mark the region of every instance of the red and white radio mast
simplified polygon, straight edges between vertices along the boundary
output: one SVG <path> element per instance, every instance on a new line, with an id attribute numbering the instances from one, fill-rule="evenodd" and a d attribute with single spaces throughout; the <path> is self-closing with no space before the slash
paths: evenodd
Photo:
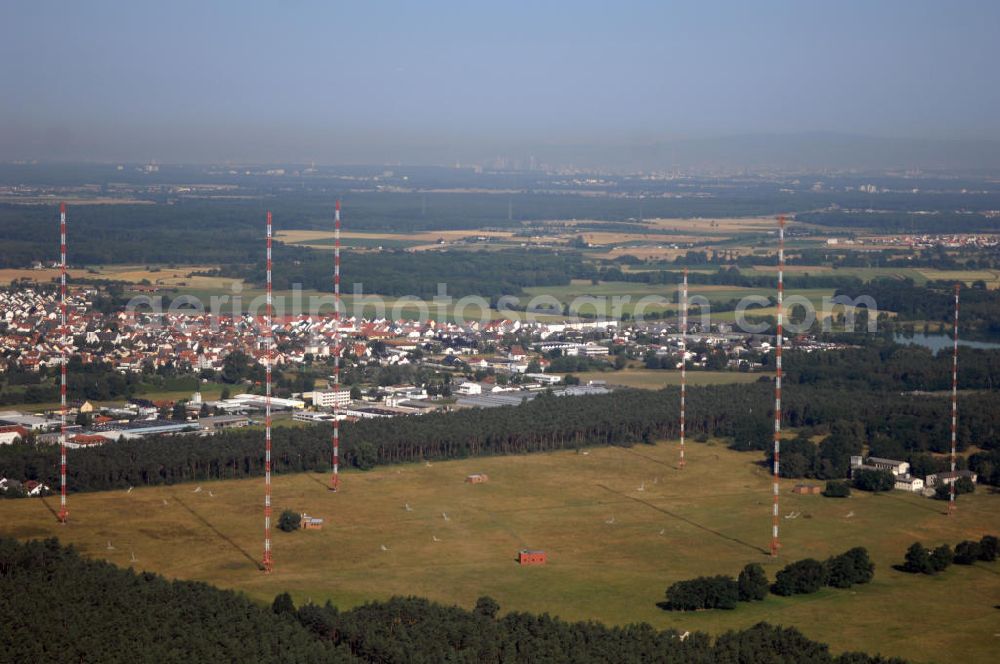
<path id="1" fill-rule="evenodd" d="M 67 302 L 67 227 L 66 204 L 61 202 L 60 207 L 60 322 L 60 348 L 61 356 L 60 361 L 61 373 L 60 396 L 60 507 L 58 518 L 61 523 L 66 523 L 69 513 L 67 507 L 67 448 L 66 444 L 67 414 L 67 373 L 68 355 L 67 351 L 68 343 Z"/>
<path id="2" fill-rule="evenodd" d="M 340 200 L 335 203 L 334 226 L 334 277 L 333 275 L 335 304 L 334 317 L 334 378 L 333 383 L 334 396 L 333 411 L 334 417 L 332 439 L 332 474 L 329 489 L 335 492 L 339 490 L 339 453 L 340 431 L 339 405 L 340 389 L 340 361 L 342 352 L 340 328 L 341 320 L 340 309 L 341 305 L 340 286 L 340 233 L 341 227 L 340 208 Z"/>
<path id="3" fill-rule="evenodd" d="M 266 365 L 265 410 L 265 466 L 264 537 L 263 568 L 264 573 L 271 573 L 273 566 L 271 543 L 271 455 L 272 450 L 271 429 L 271 411 L 273 344 L 272 311 L 272 214 L 269 210 L 266 215 L 266 304 L 265 327 L 264 332 Z"/>
<path id="4" fill-rule="evenodd" d="M 951 407 L 951 422 L 950 433 L 951 437 L 950 466 L 952 477 L 949 496 L 949 515 L 954 514 L 957 508 L 955 503 L 957 478 L 955 477 L 956 467 L 957 409 L 957 380 L 958 358 L 958 333 L 959 297 L 960 285 L 956 284 L 954 288 L 954 310 L 953 333 L 953 353 Z"/>
<path id="5" fill-rule="evenodd" d="M 681 358 L 680 414 L 679 426 L 680 430 L 679 468 L 683 469 L 686 463 L 685 458 L 685 436 L 686 422 L 685 418 L 686 400 L 686 348 L 688 293 L 688 270 L 686 266 L 683 271 L 683 281 L 680 307 L 681 321 L 680 326 L 681 342 L 680 340 Z"/>
<path id="6" fill-rule="evenodd" d="M 781 403 L 782 368 L 783 328 L 783 279 L 784 257 L 784 234 L 785 220 L 784 216 L 778 216 L 779 235 L 777 292 L 776 360 L 774 419 L 773 480 L 772 487 L 773 495 L 771 555 L 776 557 L 780 548 L 779 535 L 779 471 L 781 420 L 782 416 Z"/>

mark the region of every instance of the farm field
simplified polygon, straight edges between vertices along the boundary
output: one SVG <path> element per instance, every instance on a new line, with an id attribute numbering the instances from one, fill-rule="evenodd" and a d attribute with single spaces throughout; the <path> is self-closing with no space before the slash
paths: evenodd
<path id="1" fill-rule="evenodd" d="M 943 270 L 924 268 L 918 270 L 921 275 L 927 280 L 961 281 L 967 286 L 971 286 L 974 281 L 981 280 L 985 282 L 988 288 L 992 289 L 1000 287 L 1000 271 L 994 270 Z"/>
<path id="2" fill-rule="evenodd" d="M 26 279 L 40 283 L 50 283 L 59 278 L 61 271 L 57 268 L 31 269 L 33 268 L 4 268 L 0 270 L 0 284 L 7 285 L 14 281 Z M 88 277 L 87 271 L 78 269 L 68 269 L 67 274 L 70 279 L 77 278 L 84 278 Z M 95 275 L 88 275 L 92 277 Z"/>
<path id="3" fill-rule="evenodd" d="M 775 217 L 762 217 L 701 218 L 659 218 L 647 220 L 647 225 L 662 231 L 666 230 L 687 233 L 710 234 L 719 234 L 775 232 L 777 224 Z"/>
<path id="4" fill-rule="evenodd" d="M 273 483 L 276 511 L 289 508 L 327 519 L 323 531 L 274 532 L 275 572 L 267 577 L 257 570 L 262 544 L 262 483 L 261 479 L 190 484 L 70 496 L 70 523 L 60 527 L 53 515 L 58 499 L 4 501 L 0 506 L 0 534 L 21 538 L 58 536 L 90 555 L 123 565 L 237 589 L 264 603 L 288 589 L 297 602 L 330 600 L 342 607 L 399 594 L 413 594 L 468 607 L 482 594 L 494 596 L 505 610 L 547 611 L 567 619 L 594 619 L 616 624 L 642 620 L 657 626 L 715 633 L 764 621 L 799 627 L 808 637 L 829 643 L 834 651 L 861 650 L 899 656 L 915 661 L 992 662 L 995 656 L 1000 572 L 995 563 L 953 567 L 935 577 L 909 575 L 891 569 L 914 539 L 933 546 L 1000 531 L 1000 497 L 982 489 L 961 499 L 956 517 L 946 517 L 941 503 L 897 492 L 838 499 L 790 494 L 794 481 L 782 481 L 782 514 L 782 533 L 783 551 L 776 561 L 765 554 L 770 532 L 769 474 L 758 462 L 760 455 L 731 452 L 720 443 L 689 444 L 687 469 L 676 470 L 677 443 L 650 446 L 596 448 L 580 454 L 566 452 L 385 467 L 365 473 L 346 473 L 341 493 L 328 493 L 324 476 L 317 474 L 278 475 Z M 734 611 L 663 612 L 656 605 L 671 582 L 704 574 L 736 574 L 747 562 L 762 562 L 771 578 L 780 566 L 807 556 L 822 558 L 859 545 L 868 547 L 877 565 L 875 582 L 848 590 L 826 589 L 813 595 L 742 604 Z M 512 559 L 522 546 L 547 550 L 549 565 L 520 569 Z M 462 478 L 475 471 L 489 474 L 488 484 L 467 485 Z"/>
<path id="5" fill-rule="evenodd" d="M 198 280 L 215 279 L 210 277 L 188 277 L 192 273 L 215 269 L 219 266 L 165 266 L 111 265 L 109 266 L 97 266 L 87 269 L 70 268 L 66 271 L 70 279 L 105 279 L 136 283 L 146 280 L 153 284 L 175 286 L 181 282 L 194 282 Z M 57 268 L 29 269 L 0 269 L 0 283 L 7 284 L 14 280 L 26 278 L 41 283 L 48 283 L 58 278 L 61 271 Z"/>
<path id="6" fill-rule="evenodd" d="M 596 307 L 603 307 L 606 317 L 618 311 L 634 315 L 639 304 L 644 313 L 658 312 L 676 312 L 678 307 L 672 303 L 677 297 L 679 285 L 665 284 L 649 284 L 626 282 L 601 282 L 595 285 L 586 280 L 574 280 L 569 286 L 530 287 L 525 289 L 527 295 L 522 298 L 522 304 L 534 296 L 548 295 L 567 305 L 579 297 L 575 311 L 592 314 Z M 773 297 L 775 293 L 774 289 L 760 288 L 749 288 L 721 285 L 690 285 L 689 298 L 704 297 L 711 303 L 724 303 L 750 296 Z M 785 289 L 786 298 L 803 297 L 811 303 L 819 316 L 823 316 L 823 297 L 833 297 L 833 289 L 816 288 L 812 289 Z M 777 310 L 773 307 L 749 304 L 745 313 L 747 317 L 773 315 Z M 713 311 L 711 317 L 717 321 L 734 321 L 735 311 L 725 311 Z M 644 298 L 650 298 L 645 302 L 639 302 Z"/>
<path id="7" fill-rule="evenodd" d="M 411 232 L 407 233 L 341 231 L 341 244 L 346 247 L 371 248 L 382 246 L 386 248 L 409 248 L 413 250 L 428 250 L 441 248 L 440 241 L 466 243 L 477 238 L 488 238 L 494 241 L 508 241 L 518 244 L 526 240 L 514 237 L 511 231 L 472 230 L 447 230 Z M 334 244 L 334 232 L 313 230 L 288 230 L 276 232 L 275 239 L 293 245 L 332 251 Z"/>
<path id="8" fill-rule="evenodd" d="M 602 372 L 598 371 L 577 373 L 572 374 L 585 383 L 592 380 L 604 381 L 610 385 L 618 385 L 640 389 L 659 390 L 666 386 L 680 386 L 680 371 L 636 369 L 625 369 L 623 370 Z M 740 384 L 755 382 L 763 377 L 771 378 L 773 374 L 769 372 L 746 373 L 731 371 L 696 371 L 688 369 L 687 374 L 687 383 L 691 385 Z"/>

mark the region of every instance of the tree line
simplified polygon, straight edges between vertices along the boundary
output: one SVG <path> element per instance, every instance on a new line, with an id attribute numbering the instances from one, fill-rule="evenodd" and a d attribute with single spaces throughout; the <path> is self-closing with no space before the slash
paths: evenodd
<path id="1" fill-rule="evenodd" d="M 874 578 L 874 566 L 865 547 L 855 547 L 844 553 L 830 558 L 823 562 L 808 558 L 791 563 L 776 573 L 774 584 L 769 584 L 766 574 L 761 566 L 755 563 L 746 565 L 736 579 L 726 575 L 703 577 L 675 582 L 666 590 L 666 602 L 660 603 L 662 608 L 669 610 L 735 609 L 738 603 L 764 600 L 769 591 L 777 595 L 785 596 L 814 593 L 823 587 L 849 588 L 856 584 L 867 584 Z"/>
<path id="2" fill-rule="evenodd" d="M 932 550 L 927 549 L 921 542 L 915 542 L 908 548 L 904 558 L 904 563 L 898 567 L 902 570 L 910 573 L 932 575 L 943 571 L 952 564 L 971 565 L 977 562 L 995 562 L 1000 554 L 1000 539 L 992 535 L 984 535 L 979 541 L 971 540 L 964 540 L 956 545 L 954 550 L 947 544 L 942 544 Z"/>
<path id="3" fill-rule="evenodd" d="M 605 445 L 628 445 L 678 437 L 679 388 L 669 387 L 659 391 L 621 389 L 605 395 L 562 397 L 545 393 L 523 405 L 351 422 L 342 427 L 341 455 L 344 466 L 366 469 L 375 465 L 477 456 L 518 454 Z M 830 468 L 846 471 L 849 453 L 858 443 L 847 436 L 865 437 L 875 449 L 917 459 L 949 449 L 949 401 L 940 398 L 859 390 L 848 391 L 805 385 L 787 391 L 783 402 L 786 426 L 836 434 L 844 442 L 831 447 Z M 69 450 L 69 487 L 77 492 L 263 475 L 264 467 L 262 433 L 251 429 L 225 431 L 212 437 L 185 435 L 110 442 L 97 448 Z M 770 446 L 773 394 L 769 383 L 688 387 L 687 432 L 692 439 L 729 438 L 734 449 L 764 451 Z M 274 473 L 327 470 L 330 459 L 330 425 L 274 429 Z M 964 396 L 957 443 L 962 451 L 972 442 L 990 453 L 997 448 L 1000 425 L 1000 394 L 985 392 Z M 35 479 L 54 486 L 59 475 L 57 446 L 0 445 L 0 475 L 12 478 Z"/>

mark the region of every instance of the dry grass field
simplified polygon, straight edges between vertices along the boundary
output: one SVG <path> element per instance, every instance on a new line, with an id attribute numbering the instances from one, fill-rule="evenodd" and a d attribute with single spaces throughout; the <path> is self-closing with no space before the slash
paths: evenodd
<path id="1" fill-rule="evenodd" d="M 657 626 L 716 633 L 765 621 L 799 627 L 807 636 L 830 643 L 833 651 L 862 650 L 900 656 L 916 661 L 995 662 L 1000 563 L 954 566 L 936 577 L 907 575 L 892 569 L 914 539 L 933 545 L 1000 531 L 1000 497 L 983 490 L 961 499 L 956 517 L 946 517 L 941 503 L 897 492 L 838 499 L 790 494 L 793 481 L 782 481 L 782 553 L 775 561 L 765 554 L 770 532 L 769 476 L 756 455 L 731 452 L 720 443 L 689 444 L 687 469 L 676 469 L 677 443 L 629 448 L 597 448 L 582 454 L 567 452 L 386 467 L 366 473 L 346 473 L 341 493 L 330 493 L 321 474 L 278 475 L 274 484 L 274 504 L 327 519 L 323 531 L 274 533 L 276 571 L 267 577 L 257 570 L 262 544 L 262 479 L 192 484 L 70 496 L 71 523 L 55 523 L 56 499 L 0 501 L 0 533 L 24 539 L 57 535 L 89 555 L 179 578 L 202 580 L 242 591 L 263 602 L 288 589 L 298 602 L 331 600 L 342 607 L 399 594 L 413 594 L 470 607 L 481 594 L 494 596 L 505 610 L 546 611 L 568 619 L 594 619 L 616 624 L 642 620 Z M 771 577 L 784 564 L 808 556 L 823 558 L 858 545 L 868 547 L 877 565 L 875 582 L 848 590 L 826 589 L 816 594 L 740 605 L 736 610 L 670 614 L 655 606 L 671 582 L 704 574 L 735 574 L 748 562 L 760 562 Z M 547 550 L 549 565 L 520 569 L 512 559 L 522 546 Z M 466 485 L 462 479 L 472 472 L 488 473 L 489 483 Z"/>
<path id="2" fill-rule="evenodd" d="M 996 270 L 948 270 L 926 269 L 922 268 L 918 270 L 920 274 L 928 280 L 938 280 L 962 282 L 967 286 L 971 286 L 974 281 L 981 280 L 985 282 L 988 288 L 992 289 L 1000 287 L 1000 271 Z"/>
<path id="3" fill-rule="evenodd" d="M 59 278 L 61 271 L 57 268 L 32 269 L 28 268 L 5 268 L 0 270 L 0 284 L 5 285 L 17 280 L 26 279 L 40 283 L 50 283 Z M 92 277 L 96 275 L 88 275 L 87 270 L 81 270 L 69 269 L 67 274 L 70 279 Z"/>
<path id="4" fill-rule="evenodd" d="M 669 230 L 687 233 L 696 233 L 702 236 L 706 234 L 725 234 L 771 232 L 776 231 L 777 223 L 774 217 L 734 217 L 732 218 L 662 218 L 647 220 L 647 226 L 662 230 Z"/>
<path id="5" fill-rule="evenodd" d="M 434 243 L 441 239 L 448 241 L 453 241 L 479 237 L 508 238 L 512 237 L 514 233 L 507 231 L 472 230 L 437 230 L 433 231 L 421 231 L 406 233 L 389 233 L 341 231 L 341 239 L 402 240 L 430 243 Z M 331 240 L 335 237 L 333 231 L 303 230 L 285 230 L 275 232 L 275 240 L 293 244 L 306 244 L 322 240 Z"/>
<path id="6" fill-rule="evenodd" d="M 166 267 L 127 265 L 97 266 L 87 270 L 69 268 L 68 275 L 69 279 L 106 279 L 137 283 L 147 279 L 150 283 L 169 286 L 176 286 L 181 283 L 190 284 L 198 280 L 213 279 L 208 277 L 189 277 L 190 274 L 214 269 L 218 266 L 184 266 Z M 26 278 L 42 283 L 47 283 L 59 278 L 59 268 L 45 268 L 43 269 L 0 269 L 0 283 L 6 284 L 18 279 Z"/>

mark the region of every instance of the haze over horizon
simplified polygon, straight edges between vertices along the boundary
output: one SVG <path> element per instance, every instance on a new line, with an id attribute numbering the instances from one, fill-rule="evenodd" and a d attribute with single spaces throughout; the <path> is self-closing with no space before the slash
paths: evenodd
<path id="1" fill-rule="evenodd" d="M 606 2 L 478 4 L 440 1 L 423 3 L 216 2 L 208 5 L 186 1 L 154 6 L 113 1 L 89 3 L 13 2 L 0 29 L 0 82 L 8 97 L 0 112 L 0 159 L 193 162 L 446 163 L 532 156 L 552 162 L 655 168 L 684 165 L 746 165 L 999 167 L 1000 95 L 994 68 L 1000 57 L 1000 5 L 982 2 L 846 2 L 821 6 L 789 2 L 723 3 L 709 10 L 699 3 L 632 2 L 625 8 Z"/>

